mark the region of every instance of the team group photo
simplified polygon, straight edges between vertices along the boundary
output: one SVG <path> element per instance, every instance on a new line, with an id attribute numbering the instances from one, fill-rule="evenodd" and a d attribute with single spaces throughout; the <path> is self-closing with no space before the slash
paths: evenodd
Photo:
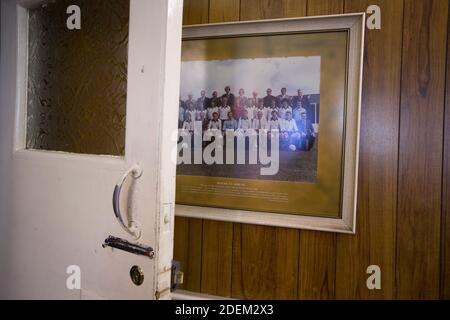
<path id="1" fill-rule="evenodd" d="M 275 144 L 279 155 L 279 170 L 273 177 L 260 176 L 258 169 L 261 165 L 248 162 L 239 165 L 219 164 L 190 164 L 183 163 L 178 166 L 178 174 L 187 175 L 277 180 L 314 182 L 317 175 L 317 149 L 319 133 L 320 101 L 320 59 L 300 57 L 299 58 L 253 59 L 246 61 L 235 60 L 231 61 L 223 61 L 203 62 L 201 67 L 198 62 L 188 62 L 182 64 L 182 77 L 178 119 L 180 136 L 188 137 L 202 136 L 200 148 L 204 149 L 213 142 L 219 148 L 226 150 L 227 144 L 234 141 L 228 137 L 244 138 L 246 151 L 256 148 L 263 143 L 268 145 L 269 151 L 273 156 Z M 269 79 L 248 77 L 255 68 L 265 72 Z M 267 141 L 262 141 L 262 133 L 267 134 Z M 199 147 L 199 145 L 191 142 L 189 148 Z M 211 82 L 218 88 L 224 89 L 212 89 Z M 246 87 L 234 86 L 245 83 Z M 236 74 L 243 76 L 234 80 Z M 217 73 L 218 77 L 208 76 Z M 276 143 L 270 143 L 276 138 Z M 241 72 L 235 73 L 236 69 Z"/>

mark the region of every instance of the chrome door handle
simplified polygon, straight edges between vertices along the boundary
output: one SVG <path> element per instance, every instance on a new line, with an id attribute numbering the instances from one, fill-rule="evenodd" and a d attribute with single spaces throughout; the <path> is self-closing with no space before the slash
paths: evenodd
<path id="1" fill-rule="evenodd" d="M 125 231 L 131 235 L 136 239 L 139 239 L 141 235 L 141 231 L 139 227 L 131 216 L 127 224 L 125 224 L 121 211 L 120 206 L 120 197 L 123 185 L 128 177 L 128 176 L 132 175 L 133 179 L 138 179 L 142 174 L 142 170 L 137 163 L 123 174 L 119 183 L 115 187 L 113 193 L 113 197 L 112 201 L 114 214 L 119 223 Z"/>

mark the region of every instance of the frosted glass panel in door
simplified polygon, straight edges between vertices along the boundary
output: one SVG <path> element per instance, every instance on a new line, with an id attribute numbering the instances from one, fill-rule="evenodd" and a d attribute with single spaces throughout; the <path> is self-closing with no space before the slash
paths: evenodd
<path id="1" fill-rule="evenodd" d="M 129 10 L 130 0 L 59 0 L 29 10 L 27 126 L 27 148 L 90 154 L 123 155 L 125 148 L 125 135 Z M 70 16 L 67 12 L 67 8 L 72 5 L 78 5 L 81 11 L 81 30 L 68 30 L 66 21 Z"/>

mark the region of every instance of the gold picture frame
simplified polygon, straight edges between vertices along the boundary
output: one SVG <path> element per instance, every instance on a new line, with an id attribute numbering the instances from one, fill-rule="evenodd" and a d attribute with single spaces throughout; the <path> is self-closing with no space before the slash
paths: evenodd
<path id="1" fill-rule="evenodd" d="M 207 176 L 177 175 L 176 216 L 254 224 L 345 233 L 355 233 L 361 93 L 365 13 L 343 15 L 214 24 L 189 26 L 183 28 L 183 40 L 182 61 L 192 61 L 270 57 L 313 56 L 321 56 L 320 85 L 321 100 L 320 119 L 321 130 L 318 149 L 317 172 L 317 180 L 313 183 L 227 178 Z M 196 192 L 201 187 L 219 185 L 233 185 L 234 193 L 219 194 Z M 251 201 L 236 194 L 248 190 L 261 192 L 258 201 Z M 269 193 L 282 195 L 286 201 L 272 201 L 264 196 Z"/>

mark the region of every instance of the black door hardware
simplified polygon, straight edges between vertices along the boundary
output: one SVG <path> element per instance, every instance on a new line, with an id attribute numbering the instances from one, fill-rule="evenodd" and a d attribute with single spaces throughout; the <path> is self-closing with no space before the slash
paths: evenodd
<path id="1" fill-rule="evenodd" d="M 104 248 L 109 247 L 117 249 L 138 255 L 146 256 L 152 259 L 154 256 L 154 251 L 152 247 L 144 246 L 136 244 L 131 243 L 123 239 L 118 238 L 111 236 L 110 236 L 103 242 L 105 243 L 101 246 Z"/>

